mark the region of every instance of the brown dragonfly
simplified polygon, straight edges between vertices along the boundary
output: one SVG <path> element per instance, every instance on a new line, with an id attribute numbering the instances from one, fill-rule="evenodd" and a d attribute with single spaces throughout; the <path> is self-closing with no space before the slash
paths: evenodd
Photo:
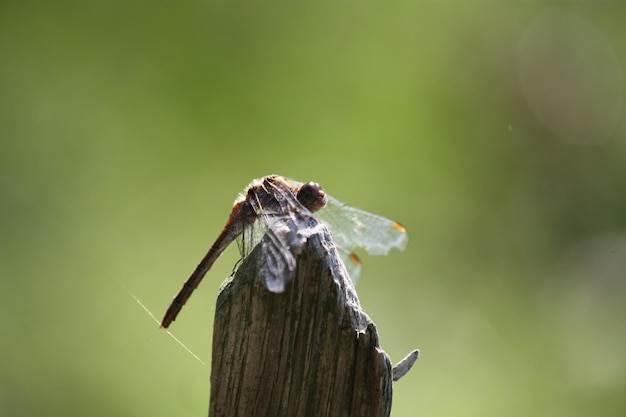
<path id="1" fill-rule="evenodd" d="M 328 226 L 335 244 L 353 281 L 360 275 L 360 260 L 351 250 L 359 246 L 372 255 L 385 255 L 393 247 L 403 250 L 409 240 L 405 228 L 397 222 L 346 205 L 326 194 L 319 184 L 312 182 L 302 183 L 274 174 L 251 182 L 236 200 L 226 225 L 207 253 L 172 301 L 161 323 L 161 327 L 166 328 L 174 321 L 183 306 L 222 252 L 234 241 L 239 239 L 241 256 L 246 257 L 257 243 L 261 245 L 261 253 L 259 259 L 259 274 L 268 290 L 277 293 L 284 291 L 285 285 L 293 279 L 296 266 L 296 256 L 311 234 L 317 231 L 315 227 L 320 221 Z"/>

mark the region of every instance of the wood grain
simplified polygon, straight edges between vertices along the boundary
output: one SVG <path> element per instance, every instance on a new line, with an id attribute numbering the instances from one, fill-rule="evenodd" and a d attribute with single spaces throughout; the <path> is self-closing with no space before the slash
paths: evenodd
<path id="1" fill-rule="evenodd" d="M 299 417 L 349 417 L 376 416 L 385 417 L 390 415 L 392 395 L 392 366 L 388 355 L 380 348 L 376 326 L 362 310 L 352 284 L 339 259 L 328 232 L 325 228 L 319 234 L 313 235 L 298 256 L 296 274 L 283 293 L 277 294 L 268 291 L 257 276 L 258 248 L 244 260 L 233 278 L 222 286 L 217 302 L 214 326 L 209 417 L 249 417 Z"/>

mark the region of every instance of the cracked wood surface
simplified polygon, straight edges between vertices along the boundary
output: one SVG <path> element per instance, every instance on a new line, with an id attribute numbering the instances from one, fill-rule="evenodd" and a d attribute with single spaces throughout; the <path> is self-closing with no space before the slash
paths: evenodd
<path id="1" fill-rule="evenodd" d="M 390 415 L 392 395 L 392 366 L 388 355 L 380 348 L 377 330 L 374 324 L 362 310 L 352 284 L 339 259 L 328 233 L 325 228 L 321 233 L 312 236 L 298 256 L 295 277 L 280 294 L 268 292 L 257 276 L 258 246 L 242 263 L 233 277 L 222 286 L 217 301 L 214 326 L 209 417 L 270 417 L 364 417 L 386 417 Z"/>

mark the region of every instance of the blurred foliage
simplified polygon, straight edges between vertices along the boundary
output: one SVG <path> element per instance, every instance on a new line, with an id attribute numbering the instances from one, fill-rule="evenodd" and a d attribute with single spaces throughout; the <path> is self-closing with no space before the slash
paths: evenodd
<path id="1" fill-rule="evenodd" d="M 393 416 L 623 416 L 626 411 L 626 306 L 626 156 L 623 77 L 626 60 L 625 8 L 621 2 L 525 2 L 242 2 L 90 2 L 3 2 L 0 6 L 0 329 L 0 416 L 137 415 L 206 415 L 210 372 L 152 322 L 133 295 L 160 319 L 168 303 L 225 223 L 233 198 L 251 179 L 272 173 L 321 183 L 329 193 L 347 203 L 403 222 L 412 237 L 407 251 L 380 258 L 363 256 L 364 270 L 358 288 L 363 306 L 378 325 L 383 346 L 395 362 L 416 346 L 423 354 L 411 372 L 395 386 Z M 209 364 L 213 306 L 220 280 L 227 276 L 238 258 L 233 248 L 220 259 L 171 330 Z"/>

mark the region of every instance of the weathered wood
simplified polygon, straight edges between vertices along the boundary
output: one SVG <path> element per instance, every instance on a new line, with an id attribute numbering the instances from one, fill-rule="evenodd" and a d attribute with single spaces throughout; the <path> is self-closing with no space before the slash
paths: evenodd
<path id="1" fill-rule="evenodd" d="M 209 417 L 281 417 L 335 417 L 390 416 L 392 396 L 392 365 L 388 355 L 380 348 L 376 326 L 362 310 L 352 284 L 339 259 L 325 227 L 320 234 L 313 235 L 298 256 L 296 276 L 283 293 L 277 294 L 268 291 L 257 276 L 258 248 L 244 260 L 233 278 L 223 285 L 217 300 L 214 326 Z"/>

